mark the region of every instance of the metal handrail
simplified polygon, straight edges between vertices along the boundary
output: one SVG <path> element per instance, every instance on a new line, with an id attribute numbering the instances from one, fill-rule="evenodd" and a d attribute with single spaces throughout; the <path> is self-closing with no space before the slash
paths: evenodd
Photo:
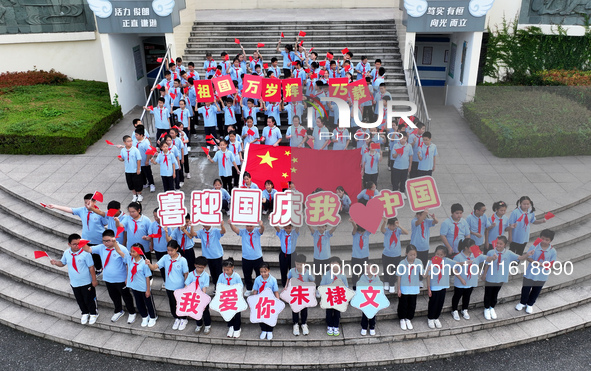
<path id="1" fill-rule="evenodd" d="M 162 60 L 156 79 L 155 79 L 147 99 L 145 105 L 143 106 L 148 106 L 149 103 L 152 97 L 153 90 L 152 89 L 157 85 L 159 81 L 161 76 L 162 70 L 165 65 L 166 64 L 170 54 L 171 44 L 169 44 L 166 51 L 165 55 Z M 142 121 L 146 111 L 144 110 L 143 110 L 140 119 Z"/>
<path id="2" fill-rule="evenodd" d="M 406 70 L 407 83 L 409 91 L 409 95 L 413 101 L 417 106 L 417 119 L 426 125 L 427 130 L 430 130 L 430 124 L 431 120 L 428 111 L 426 101 L 424 95 L 416 62 L 414 55 L 414 47 L 409 43 L 409 61 L 410 69 Z"/>

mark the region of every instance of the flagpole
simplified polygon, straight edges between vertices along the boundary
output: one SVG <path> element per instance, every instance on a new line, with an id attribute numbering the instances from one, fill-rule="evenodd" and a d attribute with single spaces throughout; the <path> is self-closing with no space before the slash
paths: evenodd
<path id="1" fill-rule="evenodd" d="M 240 173 L 239 182 L 240 185 L 243 185 L 243 179 L 246 167 L 247 167 L 248 156 L 250 145 L 253 143 L 247 143 L 245 148 L 244 157 L 244 161 L 243 161 Z"/>
<path id="2" fill-rule="evenodd" d="M 162 70 L 167 60 L 170 53 L 171 45 L 169 44 L 166 51 L 165 55 L 162 60 L 157 76 L 153 84 L 148 97 L 144 106 L 148 106 L 152 96 L 154 87 L 158 84 L 158 80 L 162 72 Z M 145 114 L 145 110 L 142 110 L 142 113 L 139 120 L 143 120 L 143 118 Z"/>

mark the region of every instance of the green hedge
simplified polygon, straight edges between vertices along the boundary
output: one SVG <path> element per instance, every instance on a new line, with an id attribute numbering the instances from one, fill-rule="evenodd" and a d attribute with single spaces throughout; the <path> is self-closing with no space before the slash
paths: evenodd
<path id="1" fill-rule="evenodd" d="M 591 155 L 591 111 L 582 105 L 557 94 L 550 89 L 535 87 L 477 86 L 474 101 L 465 103 L 463 107 L 464 116 L 473 131 L 494 155 L 500 157 L 535 157 Z"/>
<path id="2" fill-rule="evenodd" d="M 80 154 L 85 152 L 87 147 L 99 140 L 122 115 L 120 107 L 111 105 L 107 84 L 102 82 L 75 80 L 61 85 L 46 85 L 22 86 L 0 89 L 0 153 L 13 154 Z"/>

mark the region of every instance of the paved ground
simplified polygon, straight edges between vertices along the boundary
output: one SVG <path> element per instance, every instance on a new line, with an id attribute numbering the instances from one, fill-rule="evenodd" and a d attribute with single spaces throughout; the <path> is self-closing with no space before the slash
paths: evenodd
<path id="1" fill-rule="evenodd" d="M 352 370 L 376 371 L 381 370 L 413 371 L 418 370 L 456 371 L 458 370 L 485 371 L 496 369 L 495 365 L 502 364 L 505 370 L 538 371 L 587 370 L 591 368 L 591 354 L 588 350 L 591 345 L 591 328 L 578 331 L 547 340 L 499 351 L 432 361 L 423 363 L 395 365 L 387 367 L 376 367 Z M 0 357 L 5 370 L 60 370 L 67 371 L 95 369 L 104 370 L 124 370 L 129 371 L 192 370 L 196 368 L 153 362 L 149 362 L 101 354 L 94 352 L 72 348 L 14 330 L 0 325 Z"/>

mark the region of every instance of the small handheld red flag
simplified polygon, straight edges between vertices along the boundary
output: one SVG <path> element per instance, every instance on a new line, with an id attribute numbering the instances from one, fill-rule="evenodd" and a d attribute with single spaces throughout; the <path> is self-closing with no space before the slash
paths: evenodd
<path id="1" fill-rule="evenodd" d="M 159 234 L 150 234 L 149 237 L 154 238 L 160 238 L 162 236 L 161 233 Z"/>
<path id="2" fill-rule="evenodd" d="M 118 227 L 117 230 L 116 234 L 116 238 L 118 238 L 120 235 L 125 229 L 124 227 Z"/>
<path id="3" fill-rule="evenodd" d="M 328 60 L 332 60 L 334 58 L 333 54 L 327 52 L 326 57 Z"/>
<path id="4" fill-rule="evenodd" d="M 122 156 L 120 155 L 117 157 L 120 159 L 122 159 Z"/>
<path id="5" fill-rule="evenodd" d="M 50 258 L 47 252 L 43 251 L 34 251 L 34 255 L 35 259 L 40 259 L 38 258 L 46 257 Z"/>
<path id="6" fill-rule="evenodd" d="M 163 59 L 162 57 L 158 58 L 157 57 L 157 62 L 160 63 L 164 60 Z"/>
<path id="7" fill-rule="evenodd" d="M 264 69 L 267 69 L 268 68 L 268 64 L 266 63 L 264 63 L 263 66 Z"/>
<path id="8" fill-rule="evenodd" d="M 204 151 L 206 155 L 209 155 L 210 150 L 205 147 L 201 147 L 203 151 Z"/>
<path id="9" fill-rule="evenodd" d="M 433 256 L 433 258 L 431 260 L 433 264 L 437 265 L 442 263 L 443 259 L 439 256 Z"/>
<path id="10" fill-rule="evenodd" d="M 300 41 L 299 45 L 302 46 L 303 46 L 303 41 L 304 40 Z"/>
<path id="11" fill-rule="evenodd" d="M 216 138 L 212 135 L 210 134 L 205 137 L 207 139 L 212 139 Z"/>
<path id="12" fill-rule="evenodd" d="M 215 147 L 216 144 L 214 140 L 207 140 L 206 143 L 212 145 L 214 145 Z"/>
<path id="13" fill-rule="evenodd" d="M 344 67 L 345 71 L 349 71 L 351 68 L 351 66 L 349 65 L 345 65 Z"/>
<path id="14" fill-rule="evenodd" d="M 43 203 L 40 203 L 41 206 L 45 208 L 47 208 L 47 204 Z"/>
<path id="15" fill-rule="evenodd" d="M 311 73 L 309 72 L 312 70 L 308 69 L 303 70 L 307 73 Z"/>
<path id="16" fill-rule="evenodd" d="M 92 197 L 92 199 L 96 200 L 97 201 L 102 203 L 103 201 L 103 197 L 102 193 L 101 193 L 97 191 L 96 190 Z"/>
<path id="17" fill-rule="evenodd" d="M 281 32 L 281 38 L 284 38 L 284 34 L 285 33 Z"/>
<path id="18" fill-rule="evenodd" d="M 311 48 L 310 48 L 309 52 L 313 52 L 311 51 L 315 48 L 313 47 Z"/>
<path id="19" fill-rule="evenodd" d="M 380 149 L 380 144 L 378 143 L 371 143 L 370 148 L 373 149 Z"/>
<path id="20" fill-rule="evenodd" d="M 291 64 L 291 65 L 296 66 L 298 63 L 298 61 L 293 61 Z"/>
<path id="21" fill-rule="evenodd" d="M 349 52 L 349 49 L 347 48 L 345 48 L 341 50 L 342 54 L 344 55 Z"/>
<path id="22" fill-rule="evenodd" d="M 298 35 L 301 37 L 305 37 L 306 36 L 306 32 L 302 31 L 301 32 L 300 30 Z"/>
<path id="23" fill-rule="evenodd" d="M 89 243 L 91 241 L 87 240 L 81 239 L 78 244 L 79 247 L 81 248 Z"/>
<path id="24" fill-rule="evenodd" d="M 319 64 L 320 66 L 324 67 L 326 65 L 326 61 L 320 61 Z"/>
<path id="25" fill-rule="evenodd" d="M 474 256 L 475 257 L 477 257 L 481 255 L 482 253 L 479 246 L 475 245 L 474 245 L 470 247 L 470 250 Z"/>
<path id="26" fill-rule="evenodd" d="M 115 214 L 120 210 L 116 209 L 108 209 L 107 216 L 111 217 L 115 216 Z"/>
<path id="27" fill-rule="evenodd" d="M 230 60 L 229 59 L 229 55 L 228 54 L 224 57 L 224 61 Z"/>
<path id="28" fill-rule="evenodd" d="M 236 38 L 235 38 L 234 42 L 237 44 L 240 44 L 240 40 Z"/>
<path id="29" fill-rule="evenodd" d="M 261 48 L 265 46 L 265 44 L 263 43 L 258 43 L 257 46 L 257 48 Z"/>
<path id="30" fill-rule="evenodd" d="M 547 212 L 544 217 L 545 220 L 548 220 L 556 216 L 551 212 Z"/>
<path id="31" fill-rule="evenodd" d="M 310 76 L 310 79 L 316 79 L 318 78 L 318 74 L 314 73 L 313 72 Z"/>
<path id="32" fill-rule="evenodd" d="M 253 61 L 253 57 L 251 56 L 249 56 L 249 61 L 252 62 Z"/>
<path id="33" fill-rule="evenodd" d="M 538 245 L 542 240 L 541 238 L 537 238 L 533 243 L 533 245 Z"/>
<path id="34" fill-rule="evenodd" d="M 153 110 L 153 106 L 151 105 L 147 107 L 149 111 L 150 110 Z"/>
<path id="35" fill-rule="evenodd" d="M 255 134 L 255 133 L 252 129 L 248 129 L 247 134 L 250 136 L 254 136 Z"/>
<path id="36" fill-rule="evenodd" d="M 106 140 L 104 141 L 109 145 L 113 145 L 114 147 L 114 143 L 110 142 L 112 141 Z"/>

